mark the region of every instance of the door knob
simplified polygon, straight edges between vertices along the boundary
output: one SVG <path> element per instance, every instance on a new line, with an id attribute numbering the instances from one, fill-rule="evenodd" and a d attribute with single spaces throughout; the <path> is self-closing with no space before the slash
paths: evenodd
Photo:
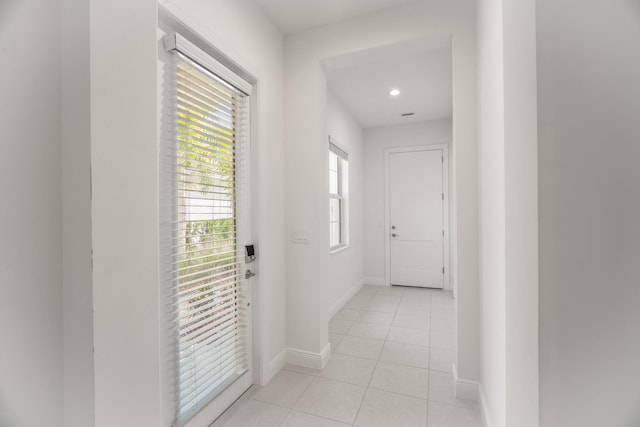
<path id="1" fill-rule="evenodd" d="M 394 233 L 393 232 L 391 236 L 394 237 L 399 237 L 399 234 Z"/>

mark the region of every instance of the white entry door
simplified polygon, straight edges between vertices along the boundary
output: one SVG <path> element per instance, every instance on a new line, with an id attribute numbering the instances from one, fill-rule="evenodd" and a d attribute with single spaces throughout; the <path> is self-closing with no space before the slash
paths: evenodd
<path id="1" fill-rule="evenodd" d="M 443 172 L 444 154 L 442 149 L 418 149 L 414 151 L 388 152 L 388 184 L 389 255 L 390 283 L 396 285 L 437 288 L 444 288 L 444 176 Z"/>
<path id="2" fill-rule="evenodd" d="M 166 62 L 164 66 L 166 125 L 170 129 L 163 141 L 160 158 L 161 184 L 161 263 L 167 311 L 167 391 L 174 414 L 174 425 L 186 427 L 207 427 L 253 384 L 251 284 L 250 258 L 245 258 L 245 244 L 251 242 L 250 133 L 250 84 L 234 81 L 232 74 L 210 58 L 203 56 L 196 62 L 186 55 L 161 53 Z M 196 49 L 173 33 L 165 39 L 178 50 Z"/>

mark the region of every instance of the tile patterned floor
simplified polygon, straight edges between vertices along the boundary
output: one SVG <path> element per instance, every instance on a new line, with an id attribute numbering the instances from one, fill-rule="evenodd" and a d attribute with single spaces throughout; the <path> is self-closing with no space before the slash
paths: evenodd
<path id="1" fill-rule="evenodd" d="M 450 292 L 413 288 L 365 286 L 330 320 L 329 329 L 332 357 L 326 367 L 320 371 L 288 365 L 264 387 L 253 387 L 214 423 L 215 427 L 416 427 L 482 427 L 480 411 L 476 402 L 460 400 L 455 397 L 451 370 L 454 356 L 454 308 Z"/>

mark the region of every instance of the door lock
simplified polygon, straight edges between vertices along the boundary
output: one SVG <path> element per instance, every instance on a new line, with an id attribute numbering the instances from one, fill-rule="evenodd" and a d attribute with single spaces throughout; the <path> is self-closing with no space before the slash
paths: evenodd
<path id="1" fill-rule="evenodd" d="M 249 279 L 255 276 L 256 274 L 252 272 L 250 271 L 252 270 L 247 269 L 245 273 L 245 279 Z"/>

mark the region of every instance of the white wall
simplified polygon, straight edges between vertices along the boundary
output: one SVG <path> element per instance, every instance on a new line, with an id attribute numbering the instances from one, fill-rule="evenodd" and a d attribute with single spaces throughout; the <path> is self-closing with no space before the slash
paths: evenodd
<path id="1" fill-rule="evenodd" d="M 156 33 L 156 0 L 145 0 L 132 3 L 125 0 L 107 2 L 95 1 L 90 2 L 91 96 L 92 229 L 93 249 L 94 351 L 95 386 L 95 426 L 161 426 L 159 343 L 160 330 L 159 314 L 160 290 L 158 285 L 157 158 Z"/>
<path id="2" fill-rule="evenodd" d="M 365 203 L 365 210 L 366 214 L 364 218 L 365 236 L 365 275 L 367 283 L 381 285 L 385 283 L 385 191 L 385 163 L 384 152 L 385 148 L 415 146 L 437 144 L 450 144 L 452 139 L 452 120 L 440 120 L 436 121 L 365 129 L 364 134 L 364 149 Z"/>
<path id="3" fill-rule="evenodd" d="M 90 143 L 89 2 L 85 0 L 63 0 L 61 16 L 61 65 L 62 69 L 61 92 L 62 194 L 62 232 L 63 304 L 64 361 L 64 427 L 88 427 L 94 424 L 93 350 L 93 313 L 91 257 Z"/>
<path id="4" fill-rule="evenodd" d="M 485 417 L 490 420 L 489 426 L 506 426 L 506 365 L 505 284 L 506 280 L 505 251 L 505 192 L 504 147 L 505 143 L 504 126 L 504 76 L 502 6 L 502 0 L 487 0 L 479 2 L 478 49 L 478 81 L 480 166 L 481 256 L 481 311 L 482 367 L 481 386 Z"/>
<path id="5" fill-rule="evenodd" d="M 96 426 L 149 426 L 168 425 L 168 415 L 162 406 L 161 335 L 164 330 L 159 317 L 157 205 L 157 119 L 157 17 L 155 0 L 133 3 L 125 1 L 91 2 L 91 115 L 93 199 L 92 220 L 94 257 L 94 307 Z M 254 182 L 258 196 L 255 200 L 258 262 L 253 265 L 259 276 L 257 320 L 261 339 L 256 350 L 261 358 L 258 381 L 266 382 L 278 367 L 270 363 L 285 347 L 284 214 L 283 87 L 283 40 L 280 34 L 250 0 L 212 2 L 193 0 L 171 2 L 188 24 L 201 31 L 201 35 L 260 80 L 256 87 L 257 110 L 254 140 Z"/>
<path id="6" fill-rule="evenodd" d="M 488 424 L 494 426 L 538 426 L 538 311 L 537 174 L 535 22 L 534 1 L 519 2 L 516 6 L 500 0 L 486 0 L 479 3 L 478 37 L 480 169 L 481 193 L 481 240 L 482 402 Z"/>
<path id="7" fill-rule="evenodd" d="M 541 426 L 611 426 L 630 427 L 640 425 L 640 402 L 637 397 L 640 380 L 640 341 L 638 337 L 640 289 L 638 282 L 640 275 L 640 190 L 640 121 L 637 116 L 640 109 L 640 3 L 636 0 L 613 0 L 605 2 L 584 2 L 576 0 L 537 0 L 539 117 L 540 233 L 540 324 Z"/>
<path id="8" fill-rule="evenodd" d="M 453 37 L 454 122 L 453 126 L 454 186 L 456 197 L 453 208 L 457 210 L 457 221 L 452 231 L 459 244 L 454 259 L 458 288 L 457 309 L 459 314 L 458 329 L 458 371 L 461 378 L 479 379 L 477 278 L 478 274 L 477 167 L 475 136 L 475 11 L 473 2 L 436 0 L 429 2 L 415 2 L 358 18 L 286 37 L 286 99 L 285 103 L 287 156 L 287 206 L 288 234 L 295 230 L 306 230 L 310 237 L 310 244 L 302 245 L 289 243 L 287 247 L 288 319 L 288 346 L 319 354 L 328 342 L 327 316 L 328 226 L 326 211 L 327 180 L 326 175 L 326 80 L 319 61 L 326 58 L 410 40 L 432 38 L 440 40 L 448 35 Z"/>
<path id="9" fill-rule="evenodd" d="M 0 425 L 22 427 L 41 425 L 61 427 L 63 423 L 63 364 L 62 269 L 61 241 L 62 237 L 60 118 L 60 78 L 59 23 L 60 5 L 58 1 L 44 0 L 22 1 L 12 0 L 0 2 L 0 127 L 2 134 L 0 145 L 0 192 L 2 198 L 0 213 L 0 333 Z"/>
<path id="10" fill-rule="evenodd" d="M 327 95 L 327 132 L 331 137 L 333 142 L 349 154 L 348 205 L 349 247 L 329 255 L 328 274 L 328 304 L 330 317 L 342 307 L 357 289 L 363 284 L 364 270 L 364 223 L 365 219 L 364 210 L 364 194 L 365 190 L 363 170 L 364 161 L 363 152 L 363 130 L 352 115 L 334 94 L 329 91 Z"/>
<path id="11" fill-rule="evenodd" d="M 503 11 L 504 25 L 504 62 L 505 164 L 506 294 L 506 426 L 539 427 L 539 319 L 538 308 L 539 275 L 538 214 L 537 110 L 535 0 L 526 0 L 517 2 L 505 2 Z"/>

